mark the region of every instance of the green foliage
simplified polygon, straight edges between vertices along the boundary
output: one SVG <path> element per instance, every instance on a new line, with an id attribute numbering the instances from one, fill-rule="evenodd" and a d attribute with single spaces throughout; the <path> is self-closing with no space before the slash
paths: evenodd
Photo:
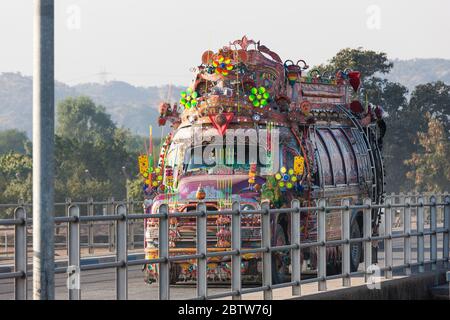
<path id="1" fill-rule="evenodd" d="M 379 105 L 383 106 L 384 110 L 391 114 L 398 112 L 400 107 L 404 108 L 407 104 L 407 100 L 406 95 L 408 92 L 407 88 L 402 85 L 398 83 L 394 83 L 387 80 L 376 77 L 372 77 L 364 82 L 364 91 L 367 96 L 368 102 L 369 102 L 375 105 Z"/>
<path id="2" fill-rule="evenodd" d="M 388 131 L 386 139 L 385 158 L 385 165 L 387 169 L 387 184 L 391 191 L 397 191 L 398 189 L 406 191 L 415 188 L 419 190 L 438 190 L 438 186 L 442 186 L 438 175 L 428 175 L 427 178 L 422 177 L 421 169 L 414 173 L 414 178 L 410 168 L 404 164 L 412 165 L 419 164 L 418 157 L 423 151 L 425 140 L 419 132 L 426 132 L 430 130 L 429 126 L 434 123 L 429 119 L 431 117 L 442 124 L 444 138 L 448 139 L 450 108 L 450 102 L 449 87 L 441 82 L 418 85 L 412 93 L 410 101 L 400 109 L 392 111 L 387 121 L 388 127 Z M 423 169 L 430 165 L 427 159 L 426 164 L 419 162 Z M 433 129 L 433 135 L 437 131 Z M 445 172 L 441 170 L 441 175 Z M 431 137 L 428 141 L 432 141 Z"/>
<path id="3" fill-rule="evenodd" d="M 444 126 L 440 120 L 431 116 L 430 113 L 427 113 L 428 127 L 427 132 L 418 132 L 418 143 L 420 147 L 419 151 L 412 154 L 411 158 L 404 162 L 412 169 L 407 174 L 407 178 L 413 182 L 416 191 L 441 192 L 448 191 L 450 184 L 450 142 L 447 137 Z"/>
<path id="4" fill-rule="evenodd" d="M 66 182 L 58 178 L 55 183 L 55 189 L 56 193 L 57 201 L 62 201 L 68 197 L 74 200 L 85 200 L 90 197 L 94 197 L 96 199 L 102 199 L 104 200 L 111 196 L 115 190 L 113 190 L 113 186 L 110 181 L 103 181 L 96 179 L 87 178 L 81 175 L 72 174 Z M 124 198 L 124 195 L 116 195 L 117 198 L 120 199 Z"/>
<path id="5" fill-rule="evenodd" d="M 137 135 L 128 134 L 126 137 L 126 150 L 131 153 L 136 154 L 146 153 L 148 151 L 149 145 L 149 139 L 147 136 Z M 154 137 L 152 142 L 154 151 L 155 152 L 159 149 L 161 141 L 160 137 L 159 139 Z"/>
<path id="6" fill-rule="evenodd" d="M 140 199 L 143 198 L 143 183 L 142 178 L 135 178 L 135 179 L 127 181 L 128 194 L 128 198 L 136 199 Z"/>
<path id="7" fill-rule="evenodd" d="M 104 107 L 95 105 L 93 101 L 87 97 L 79 97 L 77 98 L 68 98 L 59 103 L 57 107 L 57 123 L 56 134 L 65 139 L 74 139 L 80 143 L 100 144 L 111 144 L 116 127 L 110 116 L 105 111 Z"/>
<path id="8" fill-rule="evenodd" d="M 12 152 L 7 153 L 7 154 L 0 156 L 0 172 L 2 176 L 6 179 L 11 179 L 22 176 L 25 176 L 31 173 L 32 167 L 32 160 L 30 156 Z"/>
<path id="9" fill-rule="evenodd" d="M 148 145 L 148 137 L 137 135 L 128 134 L 125 138 L 126 140 L 126 151 L 134 154 L 145 153 L 146 151 L 146 147 L 144 146 Z"/>
<path id="10" fill-rule="evenodd" d="M 74 199 L 84 199 L 89 196 L 104 197 L 113 196 L 118 199 L 123 199 L 126 195 L 126 174 L 137 175 L 137 167 L 136 162 L 137 154 L 128 150 L 127 143 L 131 138 L 130 131 L 118 128 L 105 111 L 103 107 L 95 105 L 88 97 L 68 98 L 57 105 L 57 112 L 58 120 L 56 144 L 56 198 L 60 201 L 67 197 Z"/>
<path id="11" fill-rule="evenodd" d="M 31 174 L 23 178 L 22 177 L 16 178 L 9 180 L 1 196 L 4 203 L 17 203 L 18 200 L 23 200 L 24 202 L 31 203 L 32 199 L 32 178 Z"/>
<path id="12" fill-rule="evenodd" d="M 426 123 L 426 118 L 423 116 L 428 112 L 434 118 L 440 120 L 447 132 L 450 128 L 450 86 L 440 81 L 419 85 L 415 89 L 412 93 L 409 106 L 410 111 L 418 115 L 417 119 L 421 121 L 422 127 L 419 129 L 423 129 Z"/>
<path id="13" fill-rule="evenodd" d="M 146 152 L 148 145 L 148 138 L 131 134 L 129 130 L 117 127 L 103 107 L 97 105 L 90 99 L 86 97 L 66 99 L 57 105 L 57 123 L 55 141 L 55 201 L 60 202 L 68 198 L 81 201 L 91 197 L 101 200 L 112 196 L 117 199 L 125 199 L 128 190 L 128 196 L 138 199 L 142 197 L 142 180 L 138 178 L 138 169 L 137 160 L 138 154 Z M 30 148 L 15 151 L 0 155 L 0 203 L 16 202 L 19 198 L 31 203 L 32 181 L 32 160 L 29 153 L 23 154 L 16 151 L 26 151 Z M 23 133 L 11 131 L 1 136 L 5 137 L 3 145 L 28 145 L 29 141 Z M 153 143 L 155 152 L 159 146 L 159 139 L 155 139 Z"/>
<path id="14" fill-rule="evenodd" d="M 27 202 L 31 202 L 32 196 L 32 160 L 30 156 L 12 152 L 0 156 L 0 203 L 17 203 L 18 200 L 21 199 Z M 4 218 L 7 214 L 11 214 L 11 210 L 0 211 L 0 218 Z"/>
<path id="15" fill-rule="evenodd" d="M 26 133 L 15 129 L 0 131 L 0 155 L 10 152 L 14 152 L 22 154 L 30 153 L 31 147 L 31 143 L 26 135 Z"/>
<path id="16" fill-rule="evenodd" d="M 340 70 L 350 69 L 360 71 L 362 79 L 367 79 L 378 73 L 386 74 L 393 68 L 393 63 L 388 60 L 386 53 L 369 50 L 365 50 L 360 47 L 356 49 L 347 48 L 341 50 L 325 65 L 321 65 L 317 67 L 320 71 L 328 71 L 333 74 Z"/>

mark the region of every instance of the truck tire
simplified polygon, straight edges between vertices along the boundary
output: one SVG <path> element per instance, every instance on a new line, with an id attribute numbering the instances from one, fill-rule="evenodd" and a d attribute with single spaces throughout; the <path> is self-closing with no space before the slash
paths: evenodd
<path id="1" fill-rule="evenodd" d="M 362 243 L 360 242 L 350 243 L 350 271 L 353 272 L 357 271 L 360 263 L 362 259 L 363 252 L 362 251 Z M 361 238 L 362 236 L 361 229 L 357 219 L 353 219 L 351 223 L 350 230 L 350 238 L 354 239 L 355 238 Z"/>
<path id="2" fill-rule="evenodd" d="M 328 262 L 326 268 L 326 274 L 329 275 L 333 275 L 340 274 L 342 271 L 342 265 L 340 260 L 334 260 Z"/>
<path id="3" fill-rule="evenodd" d="M 272 253 L 272 283 L 275 284 L 283 283 L 287 281 L 289 274 L 288 265 L 289 261 L 289 250 L 284 251 L 279 251 Z M 280 224 L 277 224 L 276 228 L 275 237 L 275 242 L 274 246 L 282 246 L 287 244 L 287 239 L 286 234 L 284 230 Z"/>

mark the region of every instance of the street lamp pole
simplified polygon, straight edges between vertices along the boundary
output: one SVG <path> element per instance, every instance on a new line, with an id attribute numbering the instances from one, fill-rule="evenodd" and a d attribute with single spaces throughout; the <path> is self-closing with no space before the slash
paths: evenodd
<path id="1" fill-rule="evenodd" d="M 54 192 L 54 0 L 34 0 L 34 42 L 33 65 L 33 299 L 38 300 L 54 299 Z"/>

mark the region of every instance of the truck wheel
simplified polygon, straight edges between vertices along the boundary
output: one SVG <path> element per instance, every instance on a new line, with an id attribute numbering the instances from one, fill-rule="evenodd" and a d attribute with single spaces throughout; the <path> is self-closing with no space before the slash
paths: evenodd
<path id="1" fill-rule="evenodd" d="M 281 251 L 277 251 L 272 254 L 272 283 L 277 284 L 285 282 L 289 274 L 288 266 L 289 262 L 289 250 L 285 250 Z M 281 225 L 277 224 L 276 228 L 275 237 L 275 246 L 281 246 L 286 245 L 287 241 L 286 235 Z"/>
<path id="2" fill-rule="evenodd" d="M 350 271 L 353 272 L 357 271 L 362 257 L 362 244 L 363 243 L 360 242 L 356 243 L 351 243 L 350 246 Z M 362 235 L 359 224 L 357 220 L 358 219 L 353 219 L 353 220 L 350 227 L 350 238 L 354 239 L 355 238 L 360 238 L 363 236 Z"/>
<path id="3" fill-rule="evenodd" d="M 328 261 L 326 268 L 327 266 L 326 273 L 328 275 L 333 275 L 340 274 L 342 271 L 342 265 L 340 260 L 334 260 L 329 262 Z"/>

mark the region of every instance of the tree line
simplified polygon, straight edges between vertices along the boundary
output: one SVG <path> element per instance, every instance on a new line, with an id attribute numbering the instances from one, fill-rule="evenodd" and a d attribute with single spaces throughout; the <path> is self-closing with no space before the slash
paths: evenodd
<path id="1" fill-rule="evenodd" d="M 137 178 L 138 169 L 136 160 L 139 153 L 145 152 L 146 137 L 134 135 L 127 129 L 119 127 L 114 123 L 104 107 L 97 105 L 88 97 L 77 97 L 64 100 L 58 104 L 56 113 L 57 123 L 55 133 L 55 202 L 64 202 L 67 197 L 75 201 L 85 201 L 89 196 L 98 199 L 105 199 L 111 196 L 119 200 L 140 196 L 140 182 Z M 20 198 L 27 202 L 32 202 L 32 145 L 25 133 L 15 130 L 0 131 L 0 203 L 16 203 Z M 154 144 L 159 144 L 157 139 Z"/>

